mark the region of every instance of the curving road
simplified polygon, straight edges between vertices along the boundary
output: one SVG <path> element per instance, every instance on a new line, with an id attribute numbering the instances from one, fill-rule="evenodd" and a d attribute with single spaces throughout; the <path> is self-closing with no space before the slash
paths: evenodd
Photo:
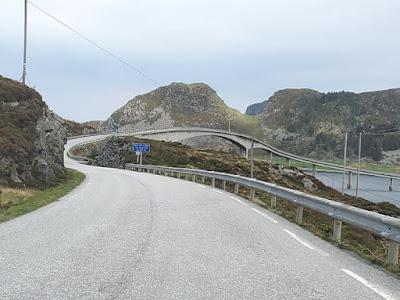
<path id="1" fill-rule="evenodd" d="M 400 295 L 400 281 L 316 237 L 297 226 L 245 200 L 203 185 L 155 175 L 81 165 L 66 158 L 66 165 L 85 173 L 87 177 L 86 181 L 69 195 L 56 202 L 34 212 L 0 225 L 0 299 L 398 299 Z M 81 140 L 69 141 L 67 148 Z"/>

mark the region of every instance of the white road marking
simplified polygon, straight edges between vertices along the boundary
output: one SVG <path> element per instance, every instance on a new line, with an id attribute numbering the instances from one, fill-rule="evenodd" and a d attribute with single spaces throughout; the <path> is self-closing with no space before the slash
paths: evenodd
<path id="1" fill-rule="evenodd" d="M 362 277 L 358 275 L 347 269 L 340 269 L 344 272 L 358 281 L 376 293 L 385 299 L 389 300 L 393 300 L 398 299 L 390 295 L 383 291 L 379 288 Z"/>
<path id="2" fill-rule="evenodd" d="M 215 189 L 212 190 L 215 192 L 221 194 L 223 194 L 223 192 Z"/>
<path id="3" fill-rule="evenodd" d="M 248 206 L 248 204 L 239 199 L 235 197 L 231 196 L 230 198 L 244 205 Z"/>
<path id="4" fill-rule="evenodd" d="M 297 235 L 290 231 L 286 229 L 284 229 L 284 231 L 301 244 L 306 247 L 314 251 L 315 251 L 324 256 L 328 256 L 328 254 L 318 249 L 317 249 L 309 244 L 300 239 Z"/>
<path id="5" fill-rule="evenodd" d="M 279 222 L 277 221 L 271 217 L 266 214 L 261 212 L 255 208 L 252 208 L 252 210 L 256 212 L 271 222 L 276 224 L 277 223 Z"/>

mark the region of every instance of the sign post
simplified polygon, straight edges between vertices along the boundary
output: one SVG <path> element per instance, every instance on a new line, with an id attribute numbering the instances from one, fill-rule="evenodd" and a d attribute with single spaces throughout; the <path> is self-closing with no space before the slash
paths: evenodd
<path id="1" fill-rule="evenodd" d="M 137 159 L 137 163 L 141 165 L 143 164 L 143 153 L 149 153 L 151 149 L 150 144 L 146 144 L 148 143 L 144 144 L 133 144 L 132 147 L 132 151 L 136 153 Z"/>

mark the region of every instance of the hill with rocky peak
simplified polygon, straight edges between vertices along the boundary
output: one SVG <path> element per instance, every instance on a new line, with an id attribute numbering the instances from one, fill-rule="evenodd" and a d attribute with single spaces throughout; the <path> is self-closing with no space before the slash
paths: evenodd
<path id="1" fill-rule="evenodd" d="M 322 93 L 309 89 L 287 89 L 276 92 L 267 102 L 263 110 L 257 115 L 265 131 L 265 137 L 277 146 L 298 154 L 317 157 L 342 157 L 345 132 L 355 133 L 362 132 L 366 134 L 363 140 L 362 155 L 377 160 L 382 159 L 383 151 L 392 151 L 400 148 L 400 135 L 372 135 L 368 133 L 385 132 L 400 128 L 400 89 L 393 89 L 373 92 L 357 93 L 348 92 Z M 357 135 L 352 133 L 349 137 L 349 154 L 355 156 L 357 152 Z"/>
<path id="2" fill-rule="evenodd" d="M 207 85 L 203 83 L 186 84 L 182 83 L 173 83 L 169 85 L 161 87 L 144 95 L 137 96 L 121 108 L 114 112 L 111 116 L 105 123 L 103 130 L 107 132 L 119 130 L 142 130 L 154 128 L 179 127 L 204 127 L 228 130 L 229 120 L 231 120 L 231 129 L 238 132 L 248 133 L 260 137 L 262 136 L 262 131 L 257 119 L 243 114 L 238 111 L 227 106 L 214 90 Z"/>

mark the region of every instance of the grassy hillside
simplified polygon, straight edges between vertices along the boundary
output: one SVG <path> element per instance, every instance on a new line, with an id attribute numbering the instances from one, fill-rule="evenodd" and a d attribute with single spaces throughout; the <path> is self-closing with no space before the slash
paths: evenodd
<path id="1" fill-rule="evenodd" d="M 278 146 L 298 154 L 319 157 L 342 157 L 345 132 L 352 133 L 349 137 L 349 156 L 357 156 L 357 148 L 358 142 L 356 133 L 361 132 L 365 133 L 365 138 L 363 139 L 362 156 L 381 161 L 383 151 L 400 149 L 400 134 L 386 135 L 377 135 L 368 133 L 384 132 L 400 128 L 400 89 L 396 89 L 384 91 L 363 93 L 359 94 L 347 92 L 331 93 L 326 94 L 307 89 L 287 89 L 275 93 L 266 104 L 265 108 L 258 116 L 263 124 L 270 129 L 268 138 Z"/>
<path id="2" fill-rule="evenodd" d="M 223 129 L 228 129 L 229 120 L 231 120 L 231 129 L 239 132 L 251 134 L 261 138 L 262 132 L 258 119 L 251 116 L 245 115 L 236 110 L 229 107 L 225 103 L 212 88 L 205 84 L 201 83 L 188 84 L 180 83 L 174 83 L 168 86 L 161 87 L 149 93 L 138 96 L 131 100 L 124 106 L 112 114 L 108 122 L 110 124 L 115 124 L 117 128 L 122 128 L 126 127 L 137 128 L 182 127 L 192 126 L 195 127 L 203 127 Z"/>

